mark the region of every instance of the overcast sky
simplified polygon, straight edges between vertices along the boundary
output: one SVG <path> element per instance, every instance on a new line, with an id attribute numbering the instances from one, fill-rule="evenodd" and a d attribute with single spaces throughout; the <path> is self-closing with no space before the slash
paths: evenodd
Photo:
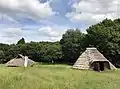
<path id="1" fill-rule="evenodd" d="M 85 29 L 91 25 L 95 24 L 101 21 L 106 18 L 112 19 L 112 20 L 120 17 L 120 0 L 0 0 L 0 42 L 5 43 L 16 43 L 20 38 L 24 37 L 27 42 L 32 41 L 58 41 L 60 40 L 62 35 L 67 29 L 72 28 L 80 28 L 82 32 L 85 32 Z"/>

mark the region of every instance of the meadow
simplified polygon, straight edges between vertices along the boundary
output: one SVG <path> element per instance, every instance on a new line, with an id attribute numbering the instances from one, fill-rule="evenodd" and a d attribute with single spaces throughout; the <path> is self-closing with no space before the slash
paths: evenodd
<path id="1" fill-rule="evenodd" d="M 3 65 L 0 66 L 0 89 L 120 89 L 120 71 L 119 69 L 114 71 L 98 72 L 93 71 L 77 70 L 71 68 L 71 66 L 65 65 L 42 65 L 38 64 L 40 65 L 35 65 L 32 67 L 25 68 L 15 67 L 6 67 Z"/>

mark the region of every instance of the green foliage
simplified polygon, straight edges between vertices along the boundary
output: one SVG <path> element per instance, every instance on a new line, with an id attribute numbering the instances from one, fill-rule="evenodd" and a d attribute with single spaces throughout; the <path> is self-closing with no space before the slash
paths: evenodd
<path id="1" fill-rule="evenodd" d="M 88 71 L 74 70 L 70 68 L 72 66 L 62 65 L 36 65 L 30 68 L 25 68 L 27 69 L 21 68 L 8 68 L 3 66 L 5 65 L 1 65 L 0 68 L 0 81 L 1 81 L 0 85 L 0 89 L 120 89 L 120 70 L 112 71 L 105 72 L 101 73 L 90 71 Z"/>
<path id="2" fill-rule="evenodd" d="M 21 39 L 16 43 L 19 44 L 25 44 L 25 39 L 23 38 Z"/>
<path id="3" fill-rule="evenodd" d="M 7 61 L 7 57 L 9 57 L 7 55 L 9 54 L 7 54 L 9 50 L 9 45 L 0 43 L 0 63 L 3 63 Z"/>
<path id="4" fill-rule="evenodd" d="M 90 45 L 93 45 L 99 49 L 112 63 L 117 66 L 120 65 L 120 59 L 119 61 L 120 57 L 120 19 L 117 19 L 113 21 L 111 20 L 105 19 L 105 20 L 97 24 L 90 27 L 89 28 L 88 30 L 87 28 L 88 35 L 87 33 L 87 38 Z"/>
<path id="5" fill-rule="evenodd" d="M 48 62 L 53 62 L 51 61 L 58 62 L 62 62 L 62 57 L 63 53 L 62 55 L 61 44 L 60 46 L 59 42 L 53 42 L 55 43 L 50 42 L 46 42 L 48 43 L 44 42 L 42 43 L 41 44 L 41 55 L 42 53 L 41 57 L 42 61 L 44 61 L 48 60 Z"/>
<path id="6" fill-rule="evenodd" d="M 0 54 L 0 63 L 3 63 L 5 60 L 5 55 L 3 51 L 1 49 Z"/>
<path id="7" fill-rule="evenodd" d="M 84 48 L 84 44 L 85 34 L 81 33 L 79 29 L 74 29 L 76 30 L 72 29 L 68 29 L 70 30 L 67 30 L 65 34 L 63 34 L 63 36 L 61 40 L 60 41 L 61 47 L 62 45 L 62 49 L 64 56 L 64 58 L 66 62 L 70 62 L 74 63 L 75 61 L 78 57 Z"/>
<path id="8" fill-rule="evenodd" d="M 98 50 L 108 59 L 112 62 L 115 66 L 120 67 L 120 19 L 111 20 L 107 19 L 106 19 L 101 22 L 95 25 L 90 26 L 87 30 L 87 34 L 82 34 L 84 33 L 80 32 L 80 29 L 68 29 L 63 35 L 61 40 L 59 41 L 61 42 L 35 42 L 25 43 L 24 37 L 17 42 L 17 44 L 13 44 L 9 45 L 0 43 L 0 63 L 5 63 L 19 54 L 27 55 L 28 56 L 33 60 L 38 62 L 57 63 L 74 63 L 77 59 L 80 54 L 85 50 L 85 48 L 91 45 L 97 47 Z"/>
<path id="9" fill-rule="evenodd" d="M 0 63 L 4 63 L 15 57 L 19 54 L 27 55 L 28 57 L 37 62 L 62 62 L 62 57 L 63 53 L 62 55 L 61 44 L 60 46 L 59 42 L 29 42 L 31 43 L 19 44 L 14 45 L 16 44 L 7 45 L 5 44 L 0 44 Z"/>

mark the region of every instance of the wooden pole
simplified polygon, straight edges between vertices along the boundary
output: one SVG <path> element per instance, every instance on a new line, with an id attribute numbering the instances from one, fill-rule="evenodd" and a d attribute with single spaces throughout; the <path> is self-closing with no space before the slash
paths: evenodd
<path id="1" fill-rule="evenodd" d="M 27 67 L 28 63 L 28 58 L 29 57 L 25 56 L 24 67 Z"/>

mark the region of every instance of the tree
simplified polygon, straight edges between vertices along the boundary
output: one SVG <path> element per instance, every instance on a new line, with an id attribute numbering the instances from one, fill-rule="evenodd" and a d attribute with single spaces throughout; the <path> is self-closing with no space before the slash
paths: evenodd
<path id="1" fill-rule="evenodd" d="M 4 63 L 8 61 L 8 59 L 6 58 L 8 58 L 7 54 L 8 55 L 10 47 L 9 45 L 0 43 L 0 63 Z"/>
<path id="2" fill-rule="evenodd" d="M 63 34 L 62 39 L 60 41 L 61 47 L 62 45 L 63 56 L 66 62 L 73 63 L 74 63 L 83 50 L 85 48 L 83 47 L 84 45 L 85 34 L 81 33 L 79 29 L 74 29 L 76 30 L 72 29 L 68 29 L 70 30 L 67 30 L 65 34 Z"/>
<path id="3" fill-rule="evenodd" d="M 58 42 L 42 42 L 41 44 L 40 42 L 41 48 L 41 60 L 44 62 L 62 62 L 62 58 L 63 56 L 60 43 Z"/>
<path id="4" fill-rule="evenodd" d="M 114 65 L 119 66 L 120 64 L 120 58 L 119 60 L 120 56 L 120 19 L 117 19 L 113 21 L 108 19 L 106 19 L 101 22 L 88 28 L 87 31 L 88 32 L 87 36 L 87 40 L 89 43 L 87 44 L 92 45 L 93 45 L 99 49 L 99 51 L 103 53 L 105 57 L 106 56 Z"/>
<path id="5" fill-rule="evenodd" d="M 25 44 L 25 39 L 23 38 L 21 39 L 16 43 L 19 44 Z"/>
<path id="6" fill-rule="evenodd" d="M 0 63 L 4 63 L 5 60 L 6 62 L 4 52 L 0 50 Z"/>

